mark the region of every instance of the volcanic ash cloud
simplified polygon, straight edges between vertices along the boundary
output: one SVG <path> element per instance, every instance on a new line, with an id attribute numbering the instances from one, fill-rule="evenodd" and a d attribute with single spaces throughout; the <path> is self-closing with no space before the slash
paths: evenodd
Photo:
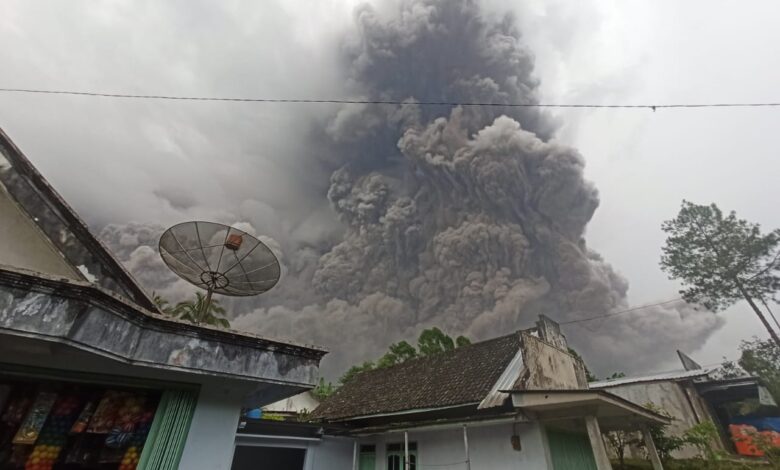
<path id="1" fill-rule="evenodd" d="M 628 282 L 586 245 L 583 234 L 599 203 L 597 190 L 583 178 L 584 160 L 576 150 L 556 143 L 551 120 L 535 108 L 456 106 L 419 106 L 420 101 L 454 102 L 536 103 L 538 83 L 533 76 L 533 56 L 522 43 L 513 17 L 486 17 L 474 2 L 463 0 L 409 0 L 381 12 L 365 4 L 355 11 L 355 27 L 345 39 L 342 57 L 348 91 L 359 99 L 406 101 L 406 106 L 344 105 L 328 119 L 314 119 L 309 134 L 312 164 L 331 169 L 327 197 L 344 236 L 312 241 L 312 231 L 293 230 L 280 242 L 285 275 L 277 288 L 264 297 L 232 303 L 235 327 L 321 344 L 332 350 L 323 364 L 327 374 L 334 375 L 355 362 L 377 357 L 391 341 L 414 338 L 425 327 L 437 325 L 452 334 L 465 334 L 477 340 L 507 333 L 529 326 L 540 312 L 560 321 L 575 320 L 627 308 Z M 673 348 L 695 350 L 722 322 L 717 316 L 683 305 L 668 305 L 598 322 L 568 327 L 569 340 L 600 371 L 646 369 Z M 147 253 L 130 253 L 138 266 Z M 320 207 L 322 199 L 312 198 L 311 208 Z"/>

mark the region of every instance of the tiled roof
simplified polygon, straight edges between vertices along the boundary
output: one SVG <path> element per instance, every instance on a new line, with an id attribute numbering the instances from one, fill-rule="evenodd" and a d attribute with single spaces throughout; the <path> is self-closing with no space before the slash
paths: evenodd
<path id="1" fill-rule="evenodd" d="M 312 413 L 312 417 L 331 421 L 353 417 L 374 415 L 412 410 L 436 408 L 480 402 L 489 392 L 519 349 L 521 342 L 519 332 L 458 348 L 443 353 L 415 359 L 390 367 L 360 373 L 341 387 Z"/>

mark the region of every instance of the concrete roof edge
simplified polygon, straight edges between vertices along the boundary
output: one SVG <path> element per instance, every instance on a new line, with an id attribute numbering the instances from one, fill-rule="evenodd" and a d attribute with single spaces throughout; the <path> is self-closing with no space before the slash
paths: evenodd
<path id="1" fill-rule="evenodd" d="M 204 325 L 198 325 L 165 316 L 157 312 L 145 309 L 106 289 L 84 281 L 78 281 L 54 276 L 0 264 L 0 284 L 6 283 L 23 284 L 45 288 L 55 288 L 62 292 L 66 292 L 73 297 L 88 298 L 93 301 L 109 303 L 120 309 L 138 322 L 151 323 L 159 328 L 170 329 L 174 326 L 183 331 L 234 343 L 241 343 L 262 349 L 283 350 L 294 355 L 309 356 L 320 359 L 329 351 L 319 346 L 300 344 L 290 341 L 269 338 L 251 333 L 225 329 Z"/>
<path id="2" fill-rule="evenodd" d="M 25 179 L 48 203 L 55 207 L 61 216 L 61 220 L 68 230 L 98 258 L 101 263 L 107 266 L 111 273 L 119 282 L 137 298 L 133 299 L 143 307 L 152 310 L 157 310 L 154 302 L 132 276 L 99 239 L 94 236 L 87 225 L 76 212 L 48 182 L 32 163 L 0 127 L 0 152 L 11 165 L 12 169 L 21 177 Z M 8 191 L 16 198 L 11 187 L 7 187 Z"/>

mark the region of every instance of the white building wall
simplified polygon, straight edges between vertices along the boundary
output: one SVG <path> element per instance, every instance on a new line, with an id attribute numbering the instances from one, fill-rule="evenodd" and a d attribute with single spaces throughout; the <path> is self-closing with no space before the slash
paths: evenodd
<path id="1" fill-rule="evenodd" d="M 247 390 L 230 387 L 220 384 L 204 384 L 201 388 L 180 463 L 179 468 L 197 470 L 229 470 L 231 466 L 237 425 L 239 421 L 240 413 L 244 395 Z"/>
<path id="2" fill-rule="evenodd" d="M 545 445 L 542 434 L 542 427 L 537 423 L 520 423 L 515 426 L 520 437 L 522 450 L 517 451 L 512 448 L 510 439 L 513 433 L 513 423 L 503 423 L 488 425 L 470 425 L 468 431 L 469 449 L 472 469 L 487 469 L 496 470 L 525 469 L 544 470 L 549 468 L 546 456 Z M 418 469 L 432 468 L 465 469 L 465 453 L 462 428 L 420 431 L 409 430 L 409 442 L 417 442 Z M 403 443 L 404 437 L 402 431 L 372 437 L 362 438 L 360 444 L 376 444 L 376 470 L 386 470 L 386 444 L 391 443 Z"/>
<path id="3" fill-rule="evenodd" d="M 670 434 L 680 436 L 694 425 L 698 424 L 699 420 L 711 420 L 709 414 L 700 408 L 696 412 L 684 391 L 682 383 L 670 381 L 661 381 L 620 385 L 602 389 L 608 392 L 643 406 L 651 403 L 667 412 L 674 419 L 667 429 Z M 695 447 L 688 446 L 671 454 L 677 458 L 690 458 L 699 455 L 699 451 Z M 707 416 L 696 416 L 704 412 Z"/>
<path id="4" fill-rule="evenodd" d="M 353 450 L 354 440 L 349 438 L 337 438 L 324 436 L 319 442 L 311 442 L 307 449 L 307 456 L 306 460 L 307 466 L 306 470 L 351 470 L 353 461 Z"/>
<path id="5" fill-rule="evenodd" d="M 537 423 L 519 423 L 516 428 L 521 440 L 522 450 L 516 451 L 512 448 L 510 439 L 513 433 L 512 423 L 485 425 L 471 425 L 468 429 L 469 447 L 472 470 L 550 470 L 541 426 Z M 307 440 L 279 437 L 271 438 L 255 437 L 238 434 L 237 445 L 280 447 L 292 447 L 306 449 L 305 470 L 351 470 L 353 462 L 354 440 L 349 438 L 324 436 L 321 440 Z M 452 429 L 438 429 L 422 431 L 409 430 L 409 442 L 417 442 L 418 469 L 437 468 L 456 470 L 466 468 L 462 427 Z M 386 445 L 390 443 L 403 443 L 403 432 L 394 432 L 379 435 L 359 438 L 359 444 L 374 444 L 376 448 L 376 470 L 386 470 Z M 273 469 L 272 463 L 258 462 L 258 470 Z"/>
<path id="6" fill-rule="evenodd" d="M 27 216 L 6 191 L 4 186 L 0 183 L 0 264 L 26 269 L 38 272 L 60 276 L 70 279 L 83 280 L 82 276 L 76 272 L 32 220 Z"/>

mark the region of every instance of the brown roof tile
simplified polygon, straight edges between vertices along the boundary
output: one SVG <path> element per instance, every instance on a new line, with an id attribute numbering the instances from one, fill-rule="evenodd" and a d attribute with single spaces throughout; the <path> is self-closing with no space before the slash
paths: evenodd
<path id="1" fill-rule="evenodd" d="M 360 373 L 341 387 L 312 413 L 312 417 L 331 421 L 353 417 L 388 413 L 419 409 L 444 407 L 479 402 L 485 397 L 519 349 L 521 340 L 518 332 L 513 334 L 473 344 L 435 355 L 415 359 L 390 367 Z"/>

